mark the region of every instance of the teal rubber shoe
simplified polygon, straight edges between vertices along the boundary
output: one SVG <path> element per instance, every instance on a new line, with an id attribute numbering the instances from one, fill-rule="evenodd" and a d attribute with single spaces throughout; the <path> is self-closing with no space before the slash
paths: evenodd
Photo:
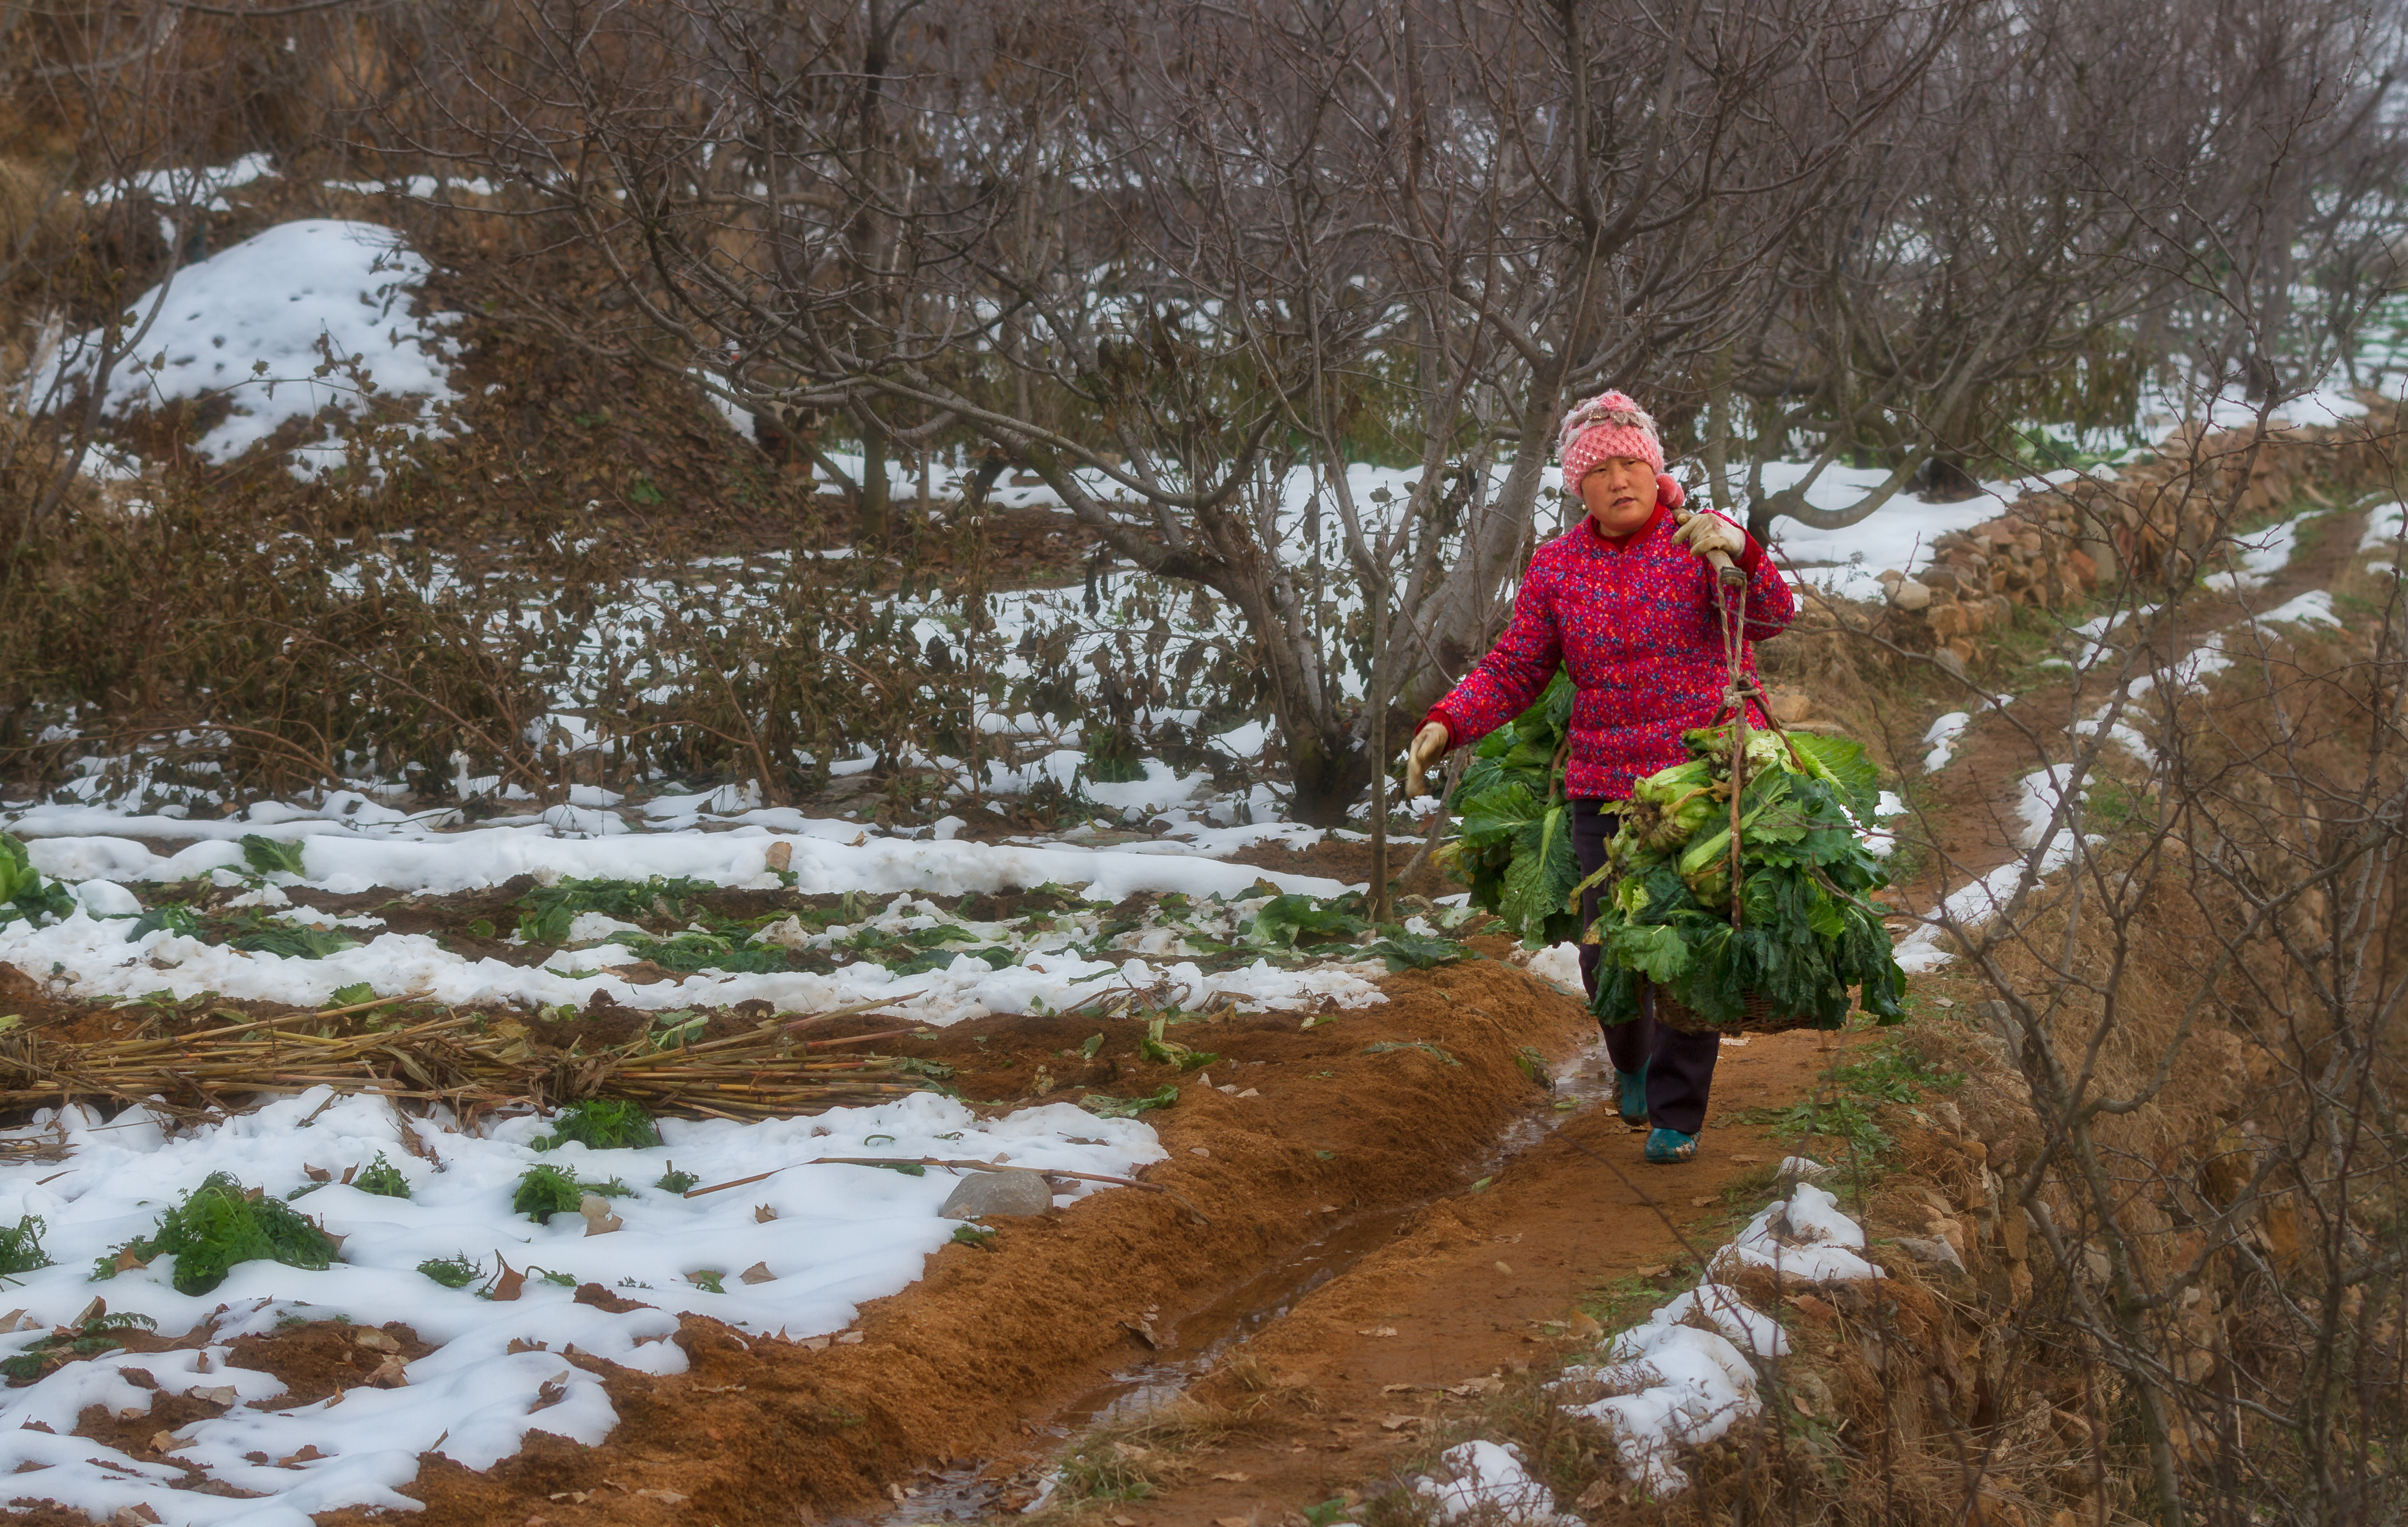
<path id="1" fill-rule="evenodd" d="M 1645 1089 L 1647 1062 L 1642 1061 L 1641 1067 L 1636 1073 L 1617 1071 L 1619 1115 L 1625 1124 L 1635 1128 L 1644 1126 L 1648 1120 Z"/>
<path id="2" fill-rule="evenodd" d="M 1651 1131 L 1644 1147 L 1645 1160 L 1652 1164 L 1679 1164 L 1693 1160 L 1698 1151 L 1698 1139 L 1696 1135 L 1658 1127 Z"/>

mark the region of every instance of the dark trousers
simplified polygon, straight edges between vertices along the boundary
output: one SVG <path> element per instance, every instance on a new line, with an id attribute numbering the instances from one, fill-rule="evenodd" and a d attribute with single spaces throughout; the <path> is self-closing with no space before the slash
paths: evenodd
<path id="1" fill-rule="evenodd" d="M 1646 1098 L 1652 1126 L 1697 1134 L 1704 1123 L 1720 1041 L 1717 1032 L 1684 1033 L 1657 1023 L 1653 1016 L 1655 992 L 1643 989 L 1641 1016 L 1626 1022 L 1602 1026 L 1609 1055 L 1617 1071 L 1631 1073 L 1647 1067 Z M 1605 864 L 1607 843 L 1619 827 L 1612 801 L 1589 799 L 1572 800 L 1572 842 L 1584 880 Z M 1602 950 L 1584 942 L 1578 955 L 1584 987 L 1594 999 Z M 1601 884 L 1583 892 L 1581 917 L 1584 930 L 1596 916 Z"/>

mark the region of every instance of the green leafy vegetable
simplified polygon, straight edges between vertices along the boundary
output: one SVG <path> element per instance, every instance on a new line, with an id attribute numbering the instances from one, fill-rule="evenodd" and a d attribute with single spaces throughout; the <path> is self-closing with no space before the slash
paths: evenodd
<path id="1" fill-rule="evenodd" d="M 40 1217 L 25 1216 L 13 1227 L 0 1229 L 0 1275 L 12 1275 L 30 1272 L 54 1264 L 42 1247 L 41 1238 L 48 1227 Z"/>
<path id="2" fill-rule="evenodd" d="M 265 874 L 281 872 L 300 876 L 305 875 L 303 843 L 299 841 L 282 841 L 257 834 L 245 834 L 239 842 L 245 865 L 255 873 Z"/>
<path id="3" fill-rule="evenodd" d="M 126 942 L 136 942 L 150 933 L 163 929 L 180 936 L 201 938 L 201 929 L 193 908 L 183 903 L 168 903 L 146 911 L 133 924 L 126 936 Z M 0 915 L 0 921 L 5 921 L 5 915 Z"/>
<path id="4" fill-rule="evenodd" d="M 370 1165 L 357 1174 L 352 1185 L 363 1192 L 399 1199 L 411 1198 L 411 1188 L 403 1174 L 380 1150 Z"/>
<path id="5" fill-rule="evenodd" d="M 373 985 L 367 982 L 360 982 L 338 987 L 331 994 L 330 1005 L 337 1007 L 351 1006 L 374 1001 L 376 994 Z"/>
<path id="6" fill-rule="evenodd" d="M 47 1371 L 73 1360 L 91 1357 L 123 1346 L 115 1333 L 131 1329 L 156 1331 L 156 1321 L 145 1315 L 128 1312 L 97 1314 L 80 1321 L 74 1329 L 61 1328 L 34 1340 L 22 1351 L 0 1363 L 0 1374 L 18 1382 L 32 1382 Z"/>
<path id="7" fill-rule="evenodd" d="M 308 1270 L 323 1270 L 332 1263 L 336 1245 L 326 1233 L 282 1201 L 243 1188 L 231 1174 L 217 1172 L 161 1217 L 152 1233 L 130 1243 L 122 1251 L 141 1263 L 165 1254 L 176 1257 L 173 1283 L 178 1291 L 196 1297 L 217 1288 L 234 1265 L 248 1260 L 267 1260 Z M 102 1257 L 95 1269 L 94 1277 L 114 1277 L 119 1257 Z"/>
<path id="8" fill-rule="evenodd" d="M 652 1116 L 638 1103 L 623 1100 L 588 1099 L 573 1103 L 554 1116 L 552 1132 L 532 1142 L 535 1150 L 547 1151 L 572 1141 L 596 1150 L 654 1147 L 663 1143 Z"/>
<path id="9" fill-rule="evenodd" d="M 1193 1049 L 1165 1037 L 1166 1016 L 1157 1016 L 1151 1021 L 1146 1037 L 1140 1042 L 1140 1052 L 1144 1059 L 1163 1064 L 1173 1065 L 1183 1071 L 1197 1069 L 1219 1059 L 1218 1053 Z"/>
<path id="10" fill-rule="evenodd" d="M 1094 1114 L 1106 1117 L 1131 1118 L 1148 1111 L 1172 1106 L 1180 1100 L 1177 1084 L 1168 1084 L 1153 1094 L 1126 1099 L 1116 1098 L 1099 1094 L 1091 1094 L 1080 1100 L 1080 1106 Z"/>
<path id="11" fill-rule="evenodd" d="M 1559 672 L 1532 707 L 1480 742 L 1448 808 L 1462 819 L 1460 836 L 1441 853 L 1442 861 L 1469 890 L 1469 906 L 1496 914 L 1533 949 L 1578 936 L 1578 913 L 1567 903 L 1581 878 L 1571 843 L 1570 808 L 1562 794 L 1562 761 L 1575 691 L 1568 676 Z"/>
<path id="12" fill-rule="evenodd" d="M 632 1190 L 615 1178 L 602 1183 L 582 1182 L 560 1167 L 541 1164 L 528 1168 L 520 1177 L 512 1200 L 512 1209 L 539 1224 L 547 1223 L 553 1214 L 577 1211 L 587 1193 L 608 1197 L 627 1196 Z"/>
<path id="13" fill-rule="evenodd" d="M 624 921 L 638 921 L 647 916 L 681 922 L 692 915 L 695 901 L 716 887 L 710 882 L 690 878 L 652 878 L 642 881 L 568 877 L 531 891 L 515 904 L 524 909 L 518 927 L 522 935 L 528 943 L 559 944 L 567 940 L 569 928 L 578 913 L 594 912 Z"/>
<path id="14" fill-rule="evenodd" d="M 1886 873 L 1864 845 L 1857 828 L 1876 801 L 1875 774 L 1861 747 L 1842 738 L 1798 736 L 1793 747 L 1768 732 L 1748 739 L 1749 774 L 1739 795 L 1740 926 L 1730 923 L 1732 836 L 1727 731 L 1699 729 L 1684 736 L 1693 759 L 1638 782 L 1624 824 L 1609 846 L 1608 892 L 1586 939 L 1602 946 L 1600 977 L 1593 1007 L 1610 1024 L 1638 1016 L 1643 983 L 1653 983 L 1705 1018 L 1725 1023 L 1742 1016 L 1750 995 L 1823 1028 L 1841 1025 L 1854 1001 L 1884 1022 L 1899 1021 L 1905 984 L 1870 893 L 1888 884 Z"/>
<path id="15" fill-rule="evenodd" d="M 662 1190 L 681 1195 L 699 1185 L 701 1179 L 697 1174 L 671 1168 L 656 1180 L 653 1186 Z"/>
<path id="16" fill-rule="evenodd" d="M 1334 939 L 1350 939 L 1365 930 L 1367 923 L 1330 902 L 1324 902 L 1308 896 L 1291 893 L 1271 898 L 1255 915 L 1249 936 L 1255 942 L 1282 948 L 1293 948 L 1300 942 L 1325 942 Z"/>
<path id="17" fill-rule="evenodd" d="M 1463 958 L 1471 952 L 1455 941 L 1404 932 L 1400 930 L 1366 947 L 1364 955 L 1383 958 L 1391 973 L 1412 969 L 1426 969 Z"/>
<path id="18" fill-rule="evenodd" d="M 21 917 L 36 923 L 45 915 L 63 919 L 73 912 L 77 904 L 72 894 L 58 882 L 47 880 L 31 865 L 25 846 L 12 835 L 0 832 L 0 927 Z"/>
<path id="19" fill-rule="evenodd" d="M 481 1263 L 464 1253 L 456 1253 L 450 1257 L 423 1260 L 415 1270 L 444 1287 L 457 1289 L 480 1280 L 485 1275 Z"/>

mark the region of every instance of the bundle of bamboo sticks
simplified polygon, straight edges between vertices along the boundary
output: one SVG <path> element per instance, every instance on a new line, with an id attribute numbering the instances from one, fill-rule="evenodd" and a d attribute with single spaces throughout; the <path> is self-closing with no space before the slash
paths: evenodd
<path id="1" fill-rule="evenodd" d="M 215 1113 L 316 1087 L 448 1103 L 466 1112 L 523 1102 L 547 1109 L 595 1097 L 637 1101 L 654 1113 L 743 1119 L 809 1113 L 924 1090 L 932 1086 L 898 1058 L 840 1050 L 911 1032 L 901 1030 L 813 1042 L 793 1036 L 794 1021 L 773 1022 L 743 1034 L 656 1050 L 643 1037 L 629 1045 L 589 1054 L 532 1044 L 523 1025 L 450 1010 L 381 1028 L 362 1021 L 366 1011 L 409 1001 L 407 996 L 334 1009 L 252 1018 L 222 1007 L 216 1016 L 236 1020 L 194 1032 L 76 1044 L 45 1039 L 38 1029 L 0 1033 L 0 1109 L 80 1102 L 148 1102 L 176 1116 Z"/>

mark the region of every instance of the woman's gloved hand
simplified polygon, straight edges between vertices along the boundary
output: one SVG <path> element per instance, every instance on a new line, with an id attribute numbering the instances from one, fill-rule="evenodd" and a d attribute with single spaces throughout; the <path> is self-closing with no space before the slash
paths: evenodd
<path id="1" fill-rule="evenodd" d="M 1426 794 L 1426 773 L 1447 751 L 1450 739 L 1449 727 L 1441 722 L 1431 721 L 1425 724 L 1412 738 L 1406 751 L 1406 793 L 1408 801 Z"/>
<path id="2" fill-rule="evenodd" d="M 1692 515 L 1674 532 L 1674 539 L 1700 559 L 1707 558 L 1711 553 L 1719 551 L 1735 560 L 1745 552 L 1747 541 L 1745 534 L 1735 526 L 1714 514 L 1699 512 Z"/>

